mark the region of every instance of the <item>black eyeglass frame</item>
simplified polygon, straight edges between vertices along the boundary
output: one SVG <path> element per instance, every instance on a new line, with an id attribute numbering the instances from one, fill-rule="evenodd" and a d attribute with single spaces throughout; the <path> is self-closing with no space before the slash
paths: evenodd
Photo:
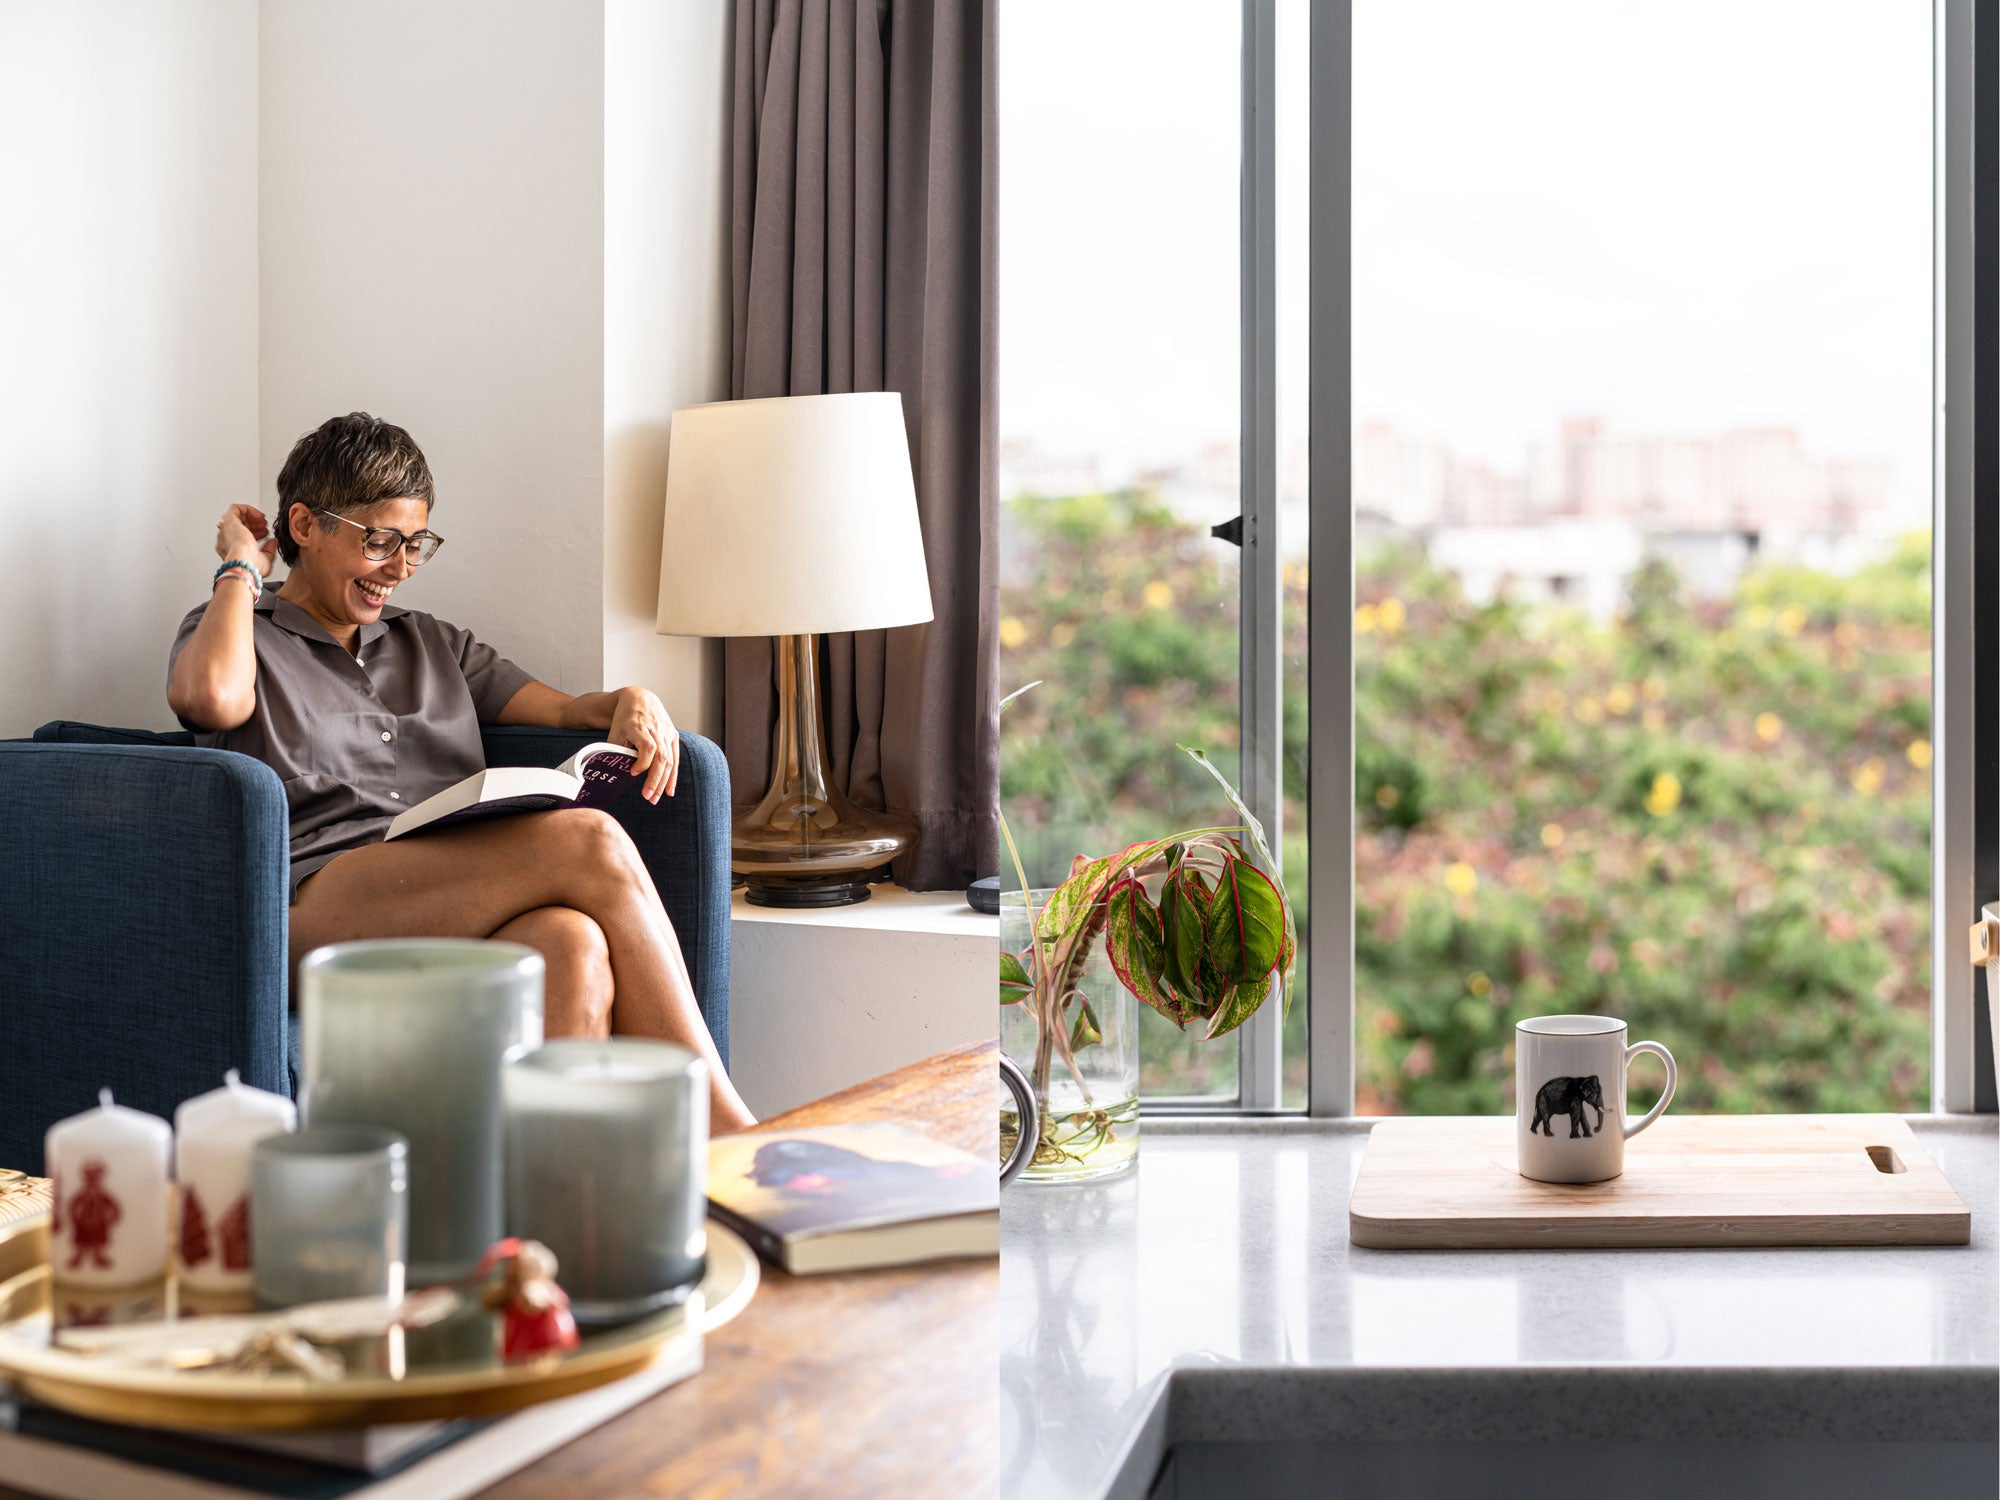
<path id="1" fill-rule="evenodd" d="M 399 550 L 403 551 L 407 560 L 411 546 L 419 547 L 419 553 L 410 564 L 414 567 L 428 563 L 442 545 L 445 538 L 427 529 L 415 534 L 406 534 L 397 529 L 368 527 L 329 510 L 315 507 L 314 513 L 364 531 L 363 552 L 371 561 L 386 562 Z M 377 556 L 373 549 L 386 544 L 378 543 L 377 537 L 397 538 L 395 546 Z"/>

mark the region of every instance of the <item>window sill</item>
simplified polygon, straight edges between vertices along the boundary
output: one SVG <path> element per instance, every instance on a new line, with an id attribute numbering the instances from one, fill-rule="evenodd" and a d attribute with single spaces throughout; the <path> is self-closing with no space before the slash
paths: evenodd
<path id="1" fill-rule="evenodd" d="M 1029 1352 L 1038 1403 L 1051 1413 L 1083 1400 L 1109 1424 L 1090 1472 L 1052 1470 L 1030 1427 L 1010 1439 L 1002 1470 L 1027 1472 L 1018 1493 L 1058 1497 L 1142 1494 L 1170 1444 L 1193 1441 L 1593 1440 L 1606 1434 L 1666 1442 L 1866 1439 L 1992 1442 L 2000 1376 L 1995 1240 L 2000 1181 L 2000 1122 L 1991 1117 L 1910 1116 L 1925 1147 L 1973 1211 L 1968 1247 L 1494 1252 L 1367 1251 L 1347 1243 L 1347 1202 L 1371 1121 L 1147 1119 L 1136 1173 L 1098 1187 L 1007 1189 L 1003 1214 L 1002 1325 L 1011 1348 Z"/>

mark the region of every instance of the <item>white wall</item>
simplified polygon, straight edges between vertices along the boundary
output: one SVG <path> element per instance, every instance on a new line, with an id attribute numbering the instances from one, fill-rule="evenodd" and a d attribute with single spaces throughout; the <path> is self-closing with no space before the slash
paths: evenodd
<path id="1" fill-rule="evenodd" d="M 165 702 L 166 654 L 181 615 L 208 594 L 214 523 L 226 503 L 257 493 L 257 11 L 253 0 L 71 0 L 61 5 L 0 0 L 0 513 L 0 545 L 9 585 L 0 592 L 0 738 L 24 736 L 42 721 L 62 716 L 149 727 L 173 727 Z"/>
<path id="2" fill-rule="evenodd" d="M 719 736 L 721 715 L 721 643 L 654 634 L 669 420 L 676 407 L 728 397 L 731 345 L 728 269 L 730 12 L 729 0 L 607 0 L 605 7 L 604 642 L 606 681 L 651 685 L 681 727 Z"/>
<path id="3" fill-rule="evenodd" d="M 464 625 L 544 680 L 573 693 L 603 685 L 603 182 L 604 42 L 601 6 L 563 0 L 288 0 L 264 6 L 261 45 L 261 466 L 266 493 L 293 441 L 330 415 L 364 409 L 407 428 L 428 456 L 438 490 L 433 526 L 449 544 L 398 596 L 401 601 Z"/>
<path id="4" fill-rule="evenodd" d="M 728 0 L 222 0 L 87 0 L 64 6 L 0 0 L 0 529 L 7 557 L 32 560 L 0 607 L 0 737 L 59 716 L 165 728 L 164 657 L 181 614 L 207 596 L 215 515 L 232 500 L 275 509 L 274 477 L 295 438 L 332 414 L 365 409 L 408 427 L 429 457 L 439 488 L 434 524 L 450 545 L 399 597 L 468 626 L 547 681 L 573 692 L 638 681 L 660 692 L 680 724 L 714 733 L 719 725 L 719 646 L 653 634 L 667 430 L 674 407 L 728 394 Z"/>

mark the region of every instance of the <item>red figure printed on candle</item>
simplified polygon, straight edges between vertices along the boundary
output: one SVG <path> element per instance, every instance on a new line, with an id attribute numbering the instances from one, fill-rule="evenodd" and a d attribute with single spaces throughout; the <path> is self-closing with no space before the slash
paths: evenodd
<path id="1" fill-rule="evenodd" d="M 198 1193 L 191 1184 L 184 1188 L 182 1196 L 179 1254 L 183 1266 L 196 1266 L 208 1259 L 212 1252 L 206 1213 Z"/>
<path id="2" fill-rule="evenodd" d="M 84 1188 L 69 1204 L 73 1251 L 68 1269 L 80 1268 L 87 1253 L 96 1267 L 110 1269 L 114 1263 L 105 1252 L 114 1228 L 123 1214 L 118 1200 L 101 1185 L 109 1168 L 101 1159 L 90 1159 L 83 1164 Z"/>
<path id="3" fill-rule="evenodd" d="M 221 1256 L 224 1269 L 232 1271 L 243 1271 L 251 1268 L 247 1194 L 239 1196 L 221 1220 L 218 1229 L 221 1245 Z"/>
<path id="4" fill-rule="evenodd" d="M 498 1265 L 503 1267 L 501 1280 L 485 1290 L 484 1306 L 503 1312 L 502 1356 L 509 1361 L 577 1348 L 579 1336 L 567 1295 L 556 1282 L 557 1261 L 552 1252 L 539 1242 L 509 1237 L 492 1246 L 479 1264 L 475 1277 L 488 1277 Z"/>

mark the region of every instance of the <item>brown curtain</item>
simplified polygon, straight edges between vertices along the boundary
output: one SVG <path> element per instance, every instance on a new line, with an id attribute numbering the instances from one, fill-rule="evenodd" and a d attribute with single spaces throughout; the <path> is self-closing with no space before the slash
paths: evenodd
<path id="1" fill-rule="evenodd" d="M 913 816 L 921 837 L 893 872 L 907 888 L 945 890 L 997 872 L 997 465 L 995 445 L 994 24 L 990 0 L 738 0 L 734 60 L 732 271 L 735 399 L 891 389 L 903 395 L 935 616 L 928 625 L 826 637 L 821 656 L 831 774 L 855 802 Z M 735 639 L 726 646 L 724 741 L 737 801 L 756 802 L 768 785 L 775 732 L 775 672 L 769 639 Z"/>

